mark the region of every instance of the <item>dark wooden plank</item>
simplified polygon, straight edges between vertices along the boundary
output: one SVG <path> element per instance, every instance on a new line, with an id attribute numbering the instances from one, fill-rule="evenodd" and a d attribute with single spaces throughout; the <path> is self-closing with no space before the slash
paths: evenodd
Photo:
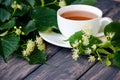
<path id="1" fill-rule="evenodd" d="M 99 8 L 103 11 L 103 13 L 107 13 L 108 12 L 115 6 L 116 2 L 112 0 L 97 0 L 97 4 L 94 5 Z M 104 15 L 105 15 L 106 14 L 104 14 Z"/>
<path id="2" fill-rule="evenodd" d="M 26 76 L 40 66 L 42 65 L 38 64 L 40 65 L 30 65 L 26 62 L 28 61 L 26 61 L 22 58 L 17 57 L 13 56 L 12 56 L 9 61 L 8 63 L 4 63 L 4 62 L 0 56 L 0 80 L 20 80 Z M 58 51 L 62 48 L 58 47 L 48 44 L 47 46 L 47 50 L 46 51 L 48 55 L 48 59 Z"/>
<path id="3" fill-rule="evenodd" d="M 99 63 L 98 63 L 93 67 L 83 76 L 78 80 L 120 80 L 120 72 L 118 68 L 114 67 L 107 67 L 106 65 Z"/>
<path id="4" fill-rule="evenodd" d="M 89 63 L 86 58 L 87 57 L 80 57 L 78 61 L 74 61 L 71 56 L 71 50 L 67 49 L 64 49 L 62 50 L 55 55 L 47 62 L 50 65 L 43 65 L 33 73 L 31 73 L 27 78 L 26 76 L 25 80 L 74 80 L 76 79 L 81 75 L 93 65 L 95 64 L 93 63 Z"/>
<path id="5" fill-rule="evenodd" d="M 120 8 L 116 6 L 116 8 L 115 6 L 107 16 L 113 19 L 114 20 L 120 20 Z"/>

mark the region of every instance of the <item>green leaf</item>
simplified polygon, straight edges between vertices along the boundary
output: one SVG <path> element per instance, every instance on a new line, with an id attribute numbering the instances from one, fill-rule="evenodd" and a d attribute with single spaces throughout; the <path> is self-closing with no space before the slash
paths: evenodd
<path id="1" fill-rule="evenodd" d="M 111 65 L 111 61 L 110 61 L 108 56 L 107 55 L 106 61 L 106 65 L 109 66 Z"/>
<path id="2" fill-rule="evenodd" d="M 0 0 L 0 4 L 2 1 L 3 0 Z"/>
<path id="3" fill-rule="evenodd" d="M 0 30 L 9 29 L 13 27 L 14 27 L 15 23 L 15 19 L 13 19 L 9 21 L 0 26 Z"/>
<path id="4" fill-rule="evenodd" d="M 27 0 L 28 3 L 33 7 L 34 7 L 35 1 L 36 0 Z"/>
<path id="5" fill-rule="evenodd" d="M 67 4 L 68 5 L 72 4 L 75 0 L 65 0 Z"/>
<path id="6" fill-rule="evenodd" d="M 25 27 L 24 27 L 22 31 L 27 35 L 31 32 L 35 30 L 36 29 L 35 24 L 36 23 L 32 20 L 31 19 Z"/>
<path id="7" fill-rule="evenodd" d="M 77 0 L 72 3 L 74 4 L 81 4 L 92 5 L 96 3 L 98 1 L 94 0 Z"/>
<path id="8" fill-rule="evenodd" d="M 71 36 L 70 37 L 67 41 L 70 41 L 68 42 L 73 43 L 77 40 L 81 40 L 82 38 L 83 33 L 80 31 L 79 31 L 75 33 Z"/>
<path id="9" fill-rule="evenodd" d="M 120 52 L 116 52 L 118 53 L 115 53 L 113 60 L 113 62 L 116 66 L 120 68 Z"/>
<path id="10" fill-rule="evenodd" d="M 95 44 L 97 44 L 95 45 L 99 44 L 103 42 L 98 38 L 94 36 L 91 35 L 89 41 L 90 44 L 89 45 L 91 46 Z"/>
<path id="11" fill-rule="evenodd" d="M 32 52 L 30 56 L 26 57 L 29 59 L 27 59 L 29 62 L 29 64 L 39 64 L 40 63 L 45 64 L 46 62 L 46 53 L 43 51 L 41 51 L 37 49 L 35 49 L 34 52 Z"/>
<path id="12" fill-rule="evenodd" d="M 10 6 L 13 2 L 15 0 L 5 0 L 3 4 L 6 6 Z"/>
<path id="13" fill-rule="evenodd" d="M 4 21 L 9 20 L 10 16 L 10 13 L 6 10 L 2 8 L 0 8 L 0 21 L 2 22 L 6 22 Z"/>
<path id="14" fill-rule="evenodd" d="M 27 12 L 27 14 L 26 18 L 29 18 L 27 17 L 28 15 L 27 11 L 28 13 L 29 9 L 27 5 L 22 3 L 20 4 L 18 4 L 22 6 L 22 10 L 18 9 L 16 11 L 14 15 L 15 16 L 20 16 L 22 19 L 22 16 L 26 14 Z"/>
<path id="15" fill-rule="evenodd" d="M 113 36 L 113 37 L 111 41 L 112 41 L 112 45 L 120 47 L 120 22 L 114 22 L 116 21 L 112 22 L 105 27 L 104 30 L 105 36 L 107 36 L 107 33 L 111 33 L 111 32 L 116 34 Z"/>
<path id="16" fill-rule="evenodd" d="M 49 29 L 50 30 L 52 28 L 57 28 L 57 22 L 56 11 L 52 9 L 45 7 L 37 7 L 32 11 L 31 16 L 31 17 L 34 21 L 35 19 L 36 26 L 39 30 L 43 32 Z"/>
<path id="17" fill-rule="evenodd" d="M 0 54 L 4 59 L 6 63 L 8 58 L 16 49 L 17 51 L 17 49 L 19 45 L 19 38 L 17 36 L 13 35 L 8 35 L 4 36 L 4 37 L 0 39 Z"/>

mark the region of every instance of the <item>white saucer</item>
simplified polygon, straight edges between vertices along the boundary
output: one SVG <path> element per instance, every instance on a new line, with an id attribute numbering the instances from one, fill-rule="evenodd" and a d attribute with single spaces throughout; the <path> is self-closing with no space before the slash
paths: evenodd
<path id="1" fill-rule="evenodd" d="M 68 48 L 72 48 L 71 47 L 69 43 L 70 42 L 63 41 L 67 39 L 68 38 L 66 38 L 61 34 L 53 32 L 47 34 L 39 32 L 40 36 L 46 41 L 57 46 Z M 98 37 L 103 36 L 104 35 L 103 31 L 102 33 L 99 33 L 95 36 Z"/>

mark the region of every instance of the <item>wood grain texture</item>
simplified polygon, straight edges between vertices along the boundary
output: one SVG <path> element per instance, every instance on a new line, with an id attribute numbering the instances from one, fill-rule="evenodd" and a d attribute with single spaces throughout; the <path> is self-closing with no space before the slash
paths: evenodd
<path id="1" fill-rule="evenodd" d="M 106 15 L 109 17 L 113 19 L 114 20 L 120 20 L 120 7 L 117 6 L 113 7 L 113 9 Z"/>
<path id="2" fill-rule="evenodd" d="M 87 57 L 80 57 L 78 61 L 74 61 L 71 56 L 71 51 L 68 49 L 64 49 L 62 50 L 55 55 L 47 62 L 50 65 L 43 65 L 37 69 L 34 73 L 31 73 L 27 78 L 26 76 L 25 80 L 74 80 L 76 79 L 81 75 L 93 65 L 95 63 L 89 63 L 86 58 Z"/>
<path id="3" fill-rule="evenodd" d="M 29 65 L 26 60 L 23 59 L 23 58 L 12 56 L 12 59 L 11 57 L 8 63 L 4 63 L 1 57 L 0 58 L 0 80 L 22 80 L 22 78 L 23 78 L 33 71 L 40 66 L 42 65 L 38 64 L 40 65 Z M 46 51 L 48 55 L 48 59 L 58 51 L 62 48 L 58 47 L 48 44 L 47 46 L 47 50 Z"/>
<path id="4" fill-rule="evenodd" d="M 107 14 L 111 9 L 112 11 L 112 9 L 116 4 L 116 2 L 112 0 L 97 0 L 97 3 L 93 6 L 95 6 L 102 10 L 104 14 L 103 16 Z"/>
<path id="5" fill-rule="evenodd" d="M 120 80 L 120 72 L 118 68 L 114 67 L 107 67 L 106 65 L 99 63 L 98 63 L 93 67 L 83 76 L 78 80 Z"/>

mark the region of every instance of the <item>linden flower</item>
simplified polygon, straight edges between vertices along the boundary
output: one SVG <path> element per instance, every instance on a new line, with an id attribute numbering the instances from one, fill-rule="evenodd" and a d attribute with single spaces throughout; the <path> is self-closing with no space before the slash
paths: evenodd
<path id="1" fill-rule="evenodd" d="M 78 59 L 79 55 L 78 56 L 79 50 L 77 49 L 73 49 L 73 51 L 72 58 L 76 61 Z"/>
<path id="2" fill-rule="evenodd" d="M 14 26 L 15 32 L 17 35 L 21 35 L 20 34 L 24 35 L 24 32 L 21 31 L 21 27 L 22 29 L 21 25 L 18 29 L 16 26 Z"/>
<path id="3" fill-rule="evenodd" d="M 38 49 L 42 51 L 43 50 L 45 50 L 45 44 L 40 44 L 42 45 L 37 45 Z"/>
<path id="4" fill-rule="evenodd" d="M 42 44 L 43 43 L 43 39 L 40 37 L 36 36 L 36 38 L 35 42 L 38 44 Z"/>
<path id="5" fill-rule="evenodd" d="M 82 37 L 83 45 L 86 46 L 89 44 L 89 37 L 85 35 L 82 35 Z"/>
<path id="6" fill-rule="evenodd" d="M 85 29 L 84 27 L 83 31 L 87 36 L 90 36 L 92 33 L 91 28 L 89 26 L 85 25 Z"/>
<path id="7" fill-rule="evenodd" d="M 32 40 L 28 40 L 27 45 L 26 51 L 25 49 L 22 54 L 24 55 L 22 56 L 29 56 L 31 53 L 32 52 L 34 51 L 35 44 Z"/>
<path id="8" fill-rule="evenodd" d="M 89 55 L 90 53 L 91 55 L 92 50 L 89 48 L 88 47 L 85 51 L 85 54 Z"/>
<path id="9" fill-rule="evenodd" d="M 18 9 L 17 8 L 21 10 L 22 10 L 22 6 L 18 4 L 17 3 L 15 0 L 14 3 L 10 6 L 14 9 Z"/>
<path id="10" fill-rule="evenodd" d="M 23 56 L 27 56 L 31 54 L 27 51 L 25 50 L 22 52 Z"/>
<path id="11" fill-rule="evenodd" d="M 36 35 L 36 40 L 35 41 L 39 50 L 45 50 L 45 44 L 43 43 L 43 39 L 41 37 L 37 37 Z"/>
<path id="12" fill-rule="evenodd" d="M 114 37 L 115 33 L 116 32 L 111 32 L 107 33 L 107 36 L 105 36 L 109 39 L 112 39 Z"/>
<path id="13" fill-rule="evenodd" d="M 72 45 L 74 48 L 78 46 L 79 45 L 79 41 L 77 39 Z"/>
<path id="14" fill-rule="evenodd" d="M 96 44 L 92 45 L 93 50 L 94 50 L 98 47 L 95 45 Z"/>
<path id="15" fill-rule="evenodd" d="M 65 0 L 60 0 L 59 5 L 61 7 L 67 6 L 66 5 L 66 4 Z"/>
<path id="16" fill-rule="evenodd" d="M 93 62 L 97 59 L 93 56 L 89 56 L 89 58 L 88 62 Z"/>
<path id="17" fill-rule="evenodd" d="M 27 47 L 26 51 L 27 50 L 31 52 L 33 51 L 35 46 L 35 42 L 31 40 L 28 40 Z"/>

